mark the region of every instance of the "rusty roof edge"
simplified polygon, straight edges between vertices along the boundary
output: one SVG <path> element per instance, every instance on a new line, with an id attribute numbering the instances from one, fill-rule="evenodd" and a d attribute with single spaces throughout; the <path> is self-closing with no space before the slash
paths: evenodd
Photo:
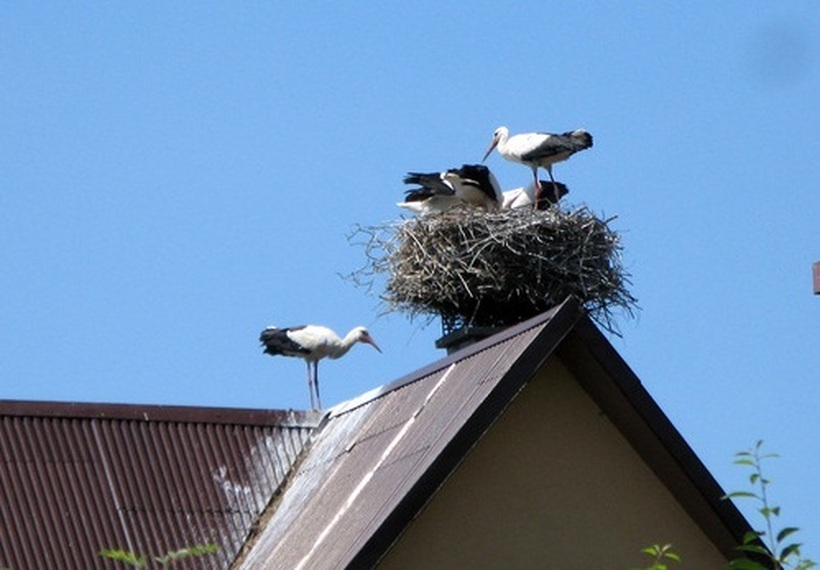
<path id="1" fill-rule="evenodd" d="M 104 419 L 164 422 L 176 422 L 270 426 L 316 428 L 323 418 L 323 414 L 315 411 L 287 409 L 281 410 L 231 408 L 165 405 L 116 404 L 108 403 L 0 400 L 0 415 L 11 416 L 51 417 L 85 419 Z"/>
<path id="2" fill-rule="evenodd" d="M 464 359 L 553 319 L 558 313 L 568 311 L 579 314 L 584 311 L 580 303 L 575 297 L 567 297 L 564 301 L 551 309 L 522 322 L 511 326 L 493 335 L 476 342 L 393 381 L 373 389 L 347 401 L 341 403 L 328 410 L 326 419 L 331 419 L 351 411 L 397 389 L 417 381 L 449 366 L 453 363 Z"/>
<path id="3" fill-rule="evenodd" d="M 352 556 L 346 568 L 360 568 L 373 567 L 389 550 L 417 514 L 455 470 L 518 394 L 584 315 L 585 311 L 577 300 L 569 298 L 555 308 L 457 352 L 439 362 L 448 365 L 537 326 L 544 325 L 542 330 L 538 333 L 511 366 L 484 401 L 480 403 L 439 455 L 367 540 L 362 548 Z M 442 367 L 434 363 L 435 369 Z"/>

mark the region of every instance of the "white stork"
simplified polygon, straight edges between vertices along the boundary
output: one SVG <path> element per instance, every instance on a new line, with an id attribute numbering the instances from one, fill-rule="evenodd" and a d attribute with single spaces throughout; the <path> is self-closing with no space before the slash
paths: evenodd
<path id="1" fill-rule="evenodd" d="M 407 191 L 404 202 L 397 203 L 397 206 L 404 208 L 419 214 L 426 214 L 446 211 L 464 202 L 456 196 L 454 186 L 445 179 L 446 172 L 426 173 L 418 173 L 410 172 L 403 180 L 405 184 L 417 184 L 419 188 L 413 188 Z"/>
<path id="2" fill-rule="evenodd" d="M 535 185 L 532 183 L 527 186 L 517 188 L 503 192 L 503 198 L 502 209 L 513 209 L 535 204 L 535 208 L 539 210 L 546 210 L 552 205 L 557 203 L 560 198 L 566 195 L 569 191 L 566 185 L 556 181 L 555 186 L 557 193 L 545 193 L 540 200 L 536 202 L 535 193 Z M 541 185 L 547 182 L 541 181 Z"/>
<path id="3" fill-rule="evenodd" d="M 503 126 L 495 129 L 491 143 L 484 156 L 482 162 L 486 160 L 490 153 L 496 148 L 505 159 L 527 165 L 532 171 L 536 192 L 536 196 L 540 198 L 541 190 L 541 185 L 537 175 L 537 169 L 541 167 L 547 170 L 557 196 L 559 191 L 552 173 L 552 164 L 566 160 L 575 153 L 593 146 L 593 137 L 586 131 L 581 129 L 561 134 L 541 133 L 528 133 L 515 135 L 510 138 L 508 129 Z"/>
<path id="4" fill-rule="evenodd" d="M 418 213 L 442 212 L 464 203 L 494 211 L 501 207 L 503 197 L 499 185 L 494 175 L 486 166 L 465 164 L 458 168 L 454 168 L 443 172 L 427 173 L 410 172 L 404 179 L 404 184 L 416 184 L 421 187 L 408 190 L 405 202 L 396 205 Z"/>
<path id="5" fill-rule="evenodd" d="M 325 358 L 337 359 L 345 355 L 355 343 L 360 342 L 370 344 L 380 352 L 381 350 L 365 327 L 360 326 L 353 329 L 342 339 L 334 331 L 326 327 L 317 325 L 304 325 L 295 327 L 279 328 L 271 326 L 262 331 L 259 338 L 265 348 L 264 353 L 274 356 L 279 355 L 302 358 L 306 362 L 307 372 L 307 381 L 310 393 L 311 409 L 322 409 L 319 389 L 318 370 L 318 361 Z"/>

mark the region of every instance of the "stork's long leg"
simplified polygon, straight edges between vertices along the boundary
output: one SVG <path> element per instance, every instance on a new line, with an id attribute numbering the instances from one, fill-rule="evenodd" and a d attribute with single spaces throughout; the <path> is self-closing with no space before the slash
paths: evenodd
<path id="1" fill-rule="evenodd" d="M 318 367 L 318 360 L 314 364 L 314 384 L 316 395 L 317 402 L 319 410 L 322 410 L 322 405 L 319 390 Z"/>
<path id="2" fill-rule="evenodd" d="M 541 187 L 537 172 L 538 166 L 536 165 L 532 167 L 532 171 L 534 179 L 534 196 L 535 198 L 533 203 L 533 207 L 537 210 L 537 205 L 540 200 L 541 194 Z"/>
<path id="3" fill-rule="evenodd" d="M 311 374 L 311 362 L 306 360 L 307 381 L 309 392 L 310 401 L 311 409 L 315 409 L 312 377 Z"/>
<path id="4" fill-rule="evenodd" d="M 552 165 L 548 165 L 547 169 L 550 179 L 552 183 L 555 197 L 555 204 L 557 205 L 560 198 L 560 193 L 557 184 L 554 179 L 552 172 Z"/>

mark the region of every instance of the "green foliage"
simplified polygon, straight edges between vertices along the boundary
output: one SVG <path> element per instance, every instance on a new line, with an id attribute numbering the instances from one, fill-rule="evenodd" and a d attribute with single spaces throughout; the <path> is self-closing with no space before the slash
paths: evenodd
<path id="1" fill-rule="evenodd" d="M 647 554 L 653 558 L 652 564 L 643 569 L 632 569 L 635 570 L 668 570 L 668 562 L 680 562 L 680 556 L 671 550 L 672 545 L 668 544 L 662 545 L 655 544 L 653 545 L 642 549 L 641 552 Z"/>
<path id="2" fill-rule="evenodd" d="M 137 568 L 141 568 L 145 567 L 149 559 L 144 555 L 140 556 L 132 552 L 121 549 L 104 549 L 98 552 L 101 557 L 119 561 Z"/>
<path id="3" fill-rule="evenodd" d="M 205 545 L 198 545 L 169 552 L 166 555 L 155 557 L 155 560 L 164 566 L 177 559 L 181 559 L 191 556 L 198 557 L 216 552 L 219 548 L 219 546 L 215 544 L 207 544 Z"/>
<path id="4" fill-rule="evenodd" d="M 163 566 L 167 566 L 176 560 L 191 557 L 197 557 L 207 555 L 218 551 L 219 546 L 215 544 L 202 544 L 167 552 L 166 554 L 149 558 L 147 555 L 139 555 L 132 552 L 121 549 L 103 549 L 98 554 L 102 557 L 118 561 L 136 568 L 145 568 L 151 559 Z"/>
<path id="5" fill-rule="evenodd" d="M 751 499 L 758 503 L 758 512 L 763 518 L 766 526 L 765 530 L 757 530 L 746 533 L 741 545 L 736 548 L 747 555 L 730 562 L 729 567 L 735 570 L 781 570 L 791 568 L 795 570 L 808 570 L 818 565 L 813 561 L 802 557 L 800 551 L 801 543 L 786 540 L 800 529 L 796 527 L 784 527 L 775 533 L 776 522 L 780 514 L 780 507 L 771 505 L 768 495 L 768 489 L 771 481 L 764 476 L 762 466 L 764 460 L 779 457 L 775 454 L 762 452 L 763 441 L 759 439 L 750 450 L 740 452 L 736 454 L 734 463 L 751 469 L 749 480 L 753 491 L 739 491 L 727 494 L 723 499 L 736 499 L 740 498 Z M 766 564 L 757 561 L 764 560 Z"/>

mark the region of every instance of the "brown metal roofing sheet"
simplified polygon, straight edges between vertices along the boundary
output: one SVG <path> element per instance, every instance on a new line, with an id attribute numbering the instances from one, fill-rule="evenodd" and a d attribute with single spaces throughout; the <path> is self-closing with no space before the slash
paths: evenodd
<path id="1" fill-rule="evenodd" d="M 264 568 L 315 569 L 344 567 L 357 556 L 366 543 L 421 480 L 435 462 L 460 460 L 464 452 L 447 457 L 447 449 L 470 421 L 474 421 L 499 383 L 521 359 L 522 354 L 550 322 L 551 314 L 512 331 L 506 339 L 477 344 L 472 349 L 447 358 L 366 401 L 361 401 L 332 413 L 312 444 L 310 453 L 292 477 L 255 545 L 251 544 L 235 567 L 246 569 Z M 494 413 L 478 419 L 479 429 L 485 430 L 498 414 Z M 578 315 L 572 304 L 565 318 L 572 320 Z M 472 433 L 463 443 L 472 446 L 478 436 Z M 513 396 L 507 395 L 507 401 L 497 403 L 503 408 Z"/>
<path id="2" fill-rule="evenodd" d="M 299 412 L 276 412 L 145 406 L 83 405 L 0 401 L 0 566 L 19 570 L 111 568 L 111 564 L 97 555 L 102 548 L 118 548 L 153 556 L 200 544 L 219 544 L 219 551 L 206 557 L 176 561 L 177 568 L 227 568 L 257 519 L 303 449 L 319 417 Z"/>

